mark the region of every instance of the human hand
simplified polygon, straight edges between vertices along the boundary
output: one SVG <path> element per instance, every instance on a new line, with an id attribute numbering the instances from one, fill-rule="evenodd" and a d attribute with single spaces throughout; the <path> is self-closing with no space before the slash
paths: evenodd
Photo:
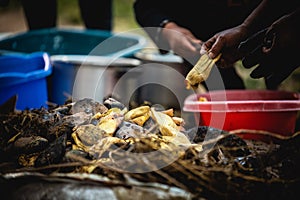
<path id="1" fill-rule="evenodd" d="M 259 65 L 251 72 L 250 76 L 253 78 L 258 78 L 265 77 L 267 82 L 271 88 L 275 88 L 278 85 L 292 73 L 296 68 L 300 66 L 300 62 L 298 58 L 297 58 L 300 45 L 300 41 L 299 37 L 300 31 L 296 29 L 298 29 L 299 21 L 300 17 L 299 13 L 292 13 L 294 14 L 287 15 L 274 22 L 270 27 L 259 32 L 240 44 L 239 48 L 240 52 L 247 53 L 246 57 L 241 61 L 245 68 L 250 68 L 255 65 Z"/>
<path id="2" fill-rule="evenodd" d="M 175 23 L 173 22 L 169 22 L 171 23 L 166 24 L 165 28 L 162 30 L 161 35 L 168 43 L 171 50 L 176 54 L 188 60 L 189 58 L 193 58 L 200 55 L 200 50 L 202 42 L 202 41 L 196 38 L 191 32 L 191 31 L 185 28 L 179 26 Z"/>
<path id="3" fill-rule="evenodd" d="M 216 65 L 220 67 L 226 67 L 231 66 L 238 60 L 243 56 L 239 54 L 237 48 L 241 41 L 245 38 L 247 33 L 246 29 L 242 26 L 238 26 L 233 28 L 222 31 L 216 34 L 211 38 L 205 42 L 202 46 L 200 53 L 202 54 L 204 53 L 208 53 L 209 57 L 213 59 L 217 57 L 221 52 L 223 54 L 222 55 L 220 59 L 216 62 Z"/>

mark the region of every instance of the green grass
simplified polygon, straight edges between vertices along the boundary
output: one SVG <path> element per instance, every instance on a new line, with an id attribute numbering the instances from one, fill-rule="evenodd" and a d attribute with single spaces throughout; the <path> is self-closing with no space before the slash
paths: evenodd
<path id="1" fill-rule="evenodd" d="M 114 2 L 113 7 L 114 17 L 113 26 L 113 30 L 117 32 L 122 31 L 138 28 L 139 26 L 136 22 L 134 17 L 133 4 L 134 0 L 113 0 Z"/>
<path id="2" fill-rule="evenodd" d="M 79 25 L 82 25 L 82 21 L 80 16 L 80 12 L 77 0 L 69 1 L 71 0 L 58 0 L 58 20 L 59 24 Z"/>
<path id="3" fill-rule="evenodd" d="M 250 74 L 255 67 L 248 69 L 244 68 L 241 63 L 241 61 L 238 61 L 235 66 L 239 75 L 241 76 L 247 89 L 266 89 L 266 86 L 263 78 L 258 79 L 254 79 L 250 77 Z M 300 78 L 300 68 L 298 68 L 292 73 L 291 73 L 289 77 L 288 77 L 280 84 L 278 89 L 281 90 L 287 91 L 300 93 L 300 86 L 299 82 Z"/>
<path id="4" fill-rule="evenodd" d="M 113 0 L 113 31 L 119 32 L 120 31 L 125 31 L 133 29 L 140 27 L 136 22 L 134 17 L 133 6 L 134 0 Z M 80 15 L 79 5 L 77 0 L 57 0 L 58 6 L 58 25 L 77 26 L 84 26 Z M 10 11 L 15 10 L 20 8 L 21 6 L 20 0 L 10 0 L 8 6 L 0 7 L 0 11 L 4 12 L 5 11 Z"/>
<path id="5" fill-rule="evenodd" d="M 254 79 L 250 77 L 250 74 L 253 69 L 254 68 L 247 69 L 243 67 L 241 61 L 238 61 L 235 65 L 237 71 L 239 75 L 240 75 L 244 82 L 246 88 L 249 89 L 265 89 L 266 87 L 263 79 Z"/>

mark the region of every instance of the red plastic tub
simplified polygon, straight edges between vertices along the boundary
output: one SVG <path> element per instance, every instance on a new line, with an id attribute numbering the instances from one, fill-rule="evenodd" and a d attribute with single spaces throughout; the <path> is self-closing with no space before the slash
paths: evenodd
<path id="1" fill-rule="evenodd" d="M 196 122 L 200 125 L 213 127 L 228 131 L 240 129 L 261 130 L 279 134 L 281 135 L 288 136 L 294 133 L 297 117 L 297 113 L 300 109 L 300 94 L 291 92 L 281 91 L 257 90 L 226 90 L 224 91 L 213 91 L 203 94 L 192 94 L 185 99 L 183 111 L 186 111 L 195 113 Z M 243 134 L 242 137 L 246 139 L 262 139 L 263 136 L 248 134 Z"/>

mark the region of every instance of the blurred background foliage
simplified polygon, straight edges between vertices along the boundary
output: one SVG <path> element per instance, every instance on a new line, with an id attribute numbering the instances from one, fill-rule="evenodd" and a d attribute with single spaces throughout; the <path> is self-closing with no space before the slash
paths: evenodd
<path id="1" fill-rule="evenodd" d="M 113 0 L 113 30 L 117 32 L 139 27 L 136 22 L 134 16 L 133 8 L 133 4 L 134 0 Z M 82 21 L 80 15 L 80 13 L 77 0 L 58 0 L 59 24 L 63 24 L 78 25 L 82 25 Z"/>
<path id="2" fill-rule="evenodd" d="M 139 27 L 136 22 L 134 16 L 133 8 L 133 4 L 134 0 L 113 0 L 113 30 L 117 32 Z M 83 25 L 80 13 L 78 2 L 77 0 L 57 0 L 58 4 L 58 26 L 81 26 Z M 7 3 L 7 5 L 2 5 L 0 8 L 0 17 L 4 17 L 9 16 L 13 17 L 15 12 L 18 18 L 23 17 L 23 20 L 25 20 L 22 12 L 22 8 L 20 0 L 0 0 L 0 3 L 3 2 L 3 4 Z M 1 24 L 2 27 L 5 24 Z M 6 19 L 7 21 L 11 19 Z M 11 15 L 4 15 L 9 14 Z M 47 8 L 42 8 L 45 9 Z M 9 31 L 9 27 L 8 28 Z"/>

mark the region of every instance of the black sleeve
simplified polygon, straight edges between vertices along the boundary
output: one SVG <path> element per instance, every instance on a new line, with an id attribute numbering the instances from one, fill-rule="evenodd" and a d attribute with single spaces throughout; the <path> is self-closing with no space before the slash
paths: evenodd
<path id="1" fill-rule="evenodd" d="M 162 25 L 166 20 L 173 21 L 174 21 L 168 11 L 169 11 L 172 0 L 136 0 L 134 3 L 134 11 L 136 20 L 139 25 L 144 28 L 145 31 L 157 46 L 161 53 L 165 53 L 169 51 L 169 47 L 168 42 L 160 38 L 160 33 Z"/>
<path id="2" fill-rule="evenodd" d="M 136 0 L 134 3 L 134 10 L 135 18 L 138 24 L 142 27 L 159 27 L 160 23 L 166 19 L 170 18 L 166 12 L 168 1 L 166 0 Z"/>

